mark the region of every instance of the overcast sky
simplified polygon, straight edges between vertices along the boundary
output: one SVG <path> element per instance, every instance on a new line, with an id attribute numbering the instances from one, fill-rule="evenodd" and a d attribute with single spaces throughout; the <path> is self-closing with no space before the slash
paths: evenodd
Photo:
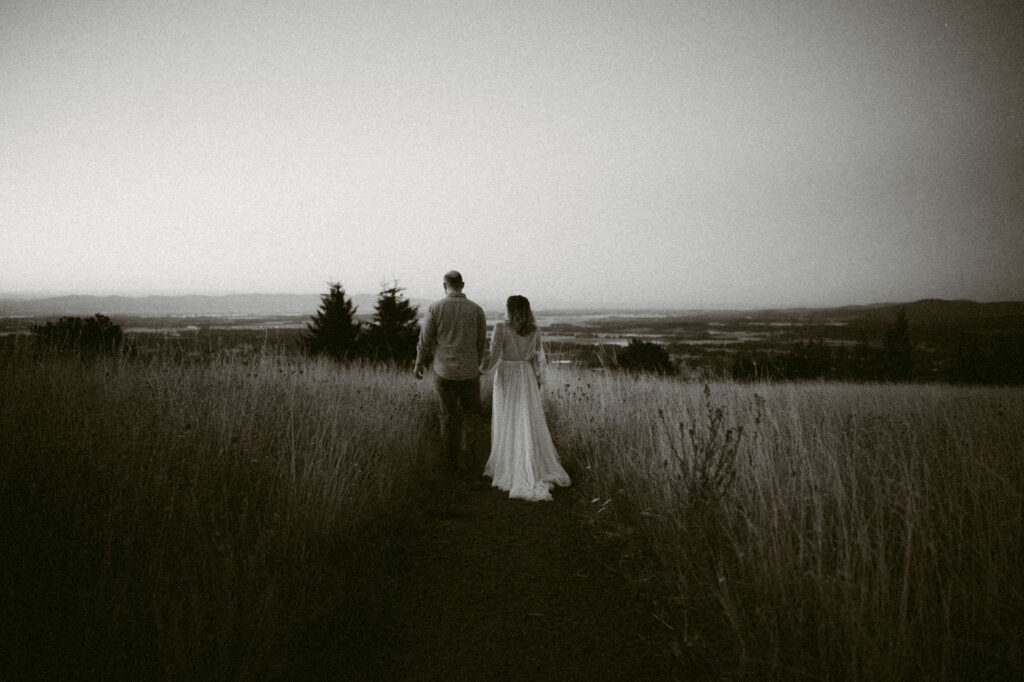
<path id="1" fill-rule="evenodd" d="M 321 292 L 338 279 L 350 293 L 373 293 L 393 277 L 415 297 L 437 297 L 445 270 L 461 269 L 471 297 L 492 302 L 520 292 L 540 307 L 604 305 L 683 308 L 824 305 L 938 298 L 1024 300 L 1024 2 L 901 1 L 499 2 L 193 2 L 0 0 L 0 292 L 156 293 Z"/>

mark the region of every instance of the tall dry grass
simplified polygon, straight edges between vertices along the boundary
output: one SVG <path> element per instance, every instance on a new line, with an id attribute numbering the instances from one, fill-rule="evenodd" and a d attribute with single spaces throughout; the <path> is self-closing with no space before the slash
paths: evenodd
<path id="1" fill-rule="evenodd" d="M 682 656 L 710 676 L 794 679 L 1019 679 L 1024 676 L 1024 580 L 1024 390 L 943 386 L 811 384 L 792 385 L 686 384 L 662 379 L 564 373 L 553 375 L 546 398 L 554 436 L 566 461 L 586 474 L 614 533 L 640 533 L 658 557 L 662 581 L 672 596 L 663 616 L 676 629 Z"/>
<path id="2" fill-rule="evenodd" d="M 44 677 L 120 676 L 261 678 L 295 675 L 309 656 L 345 662 L 347 620 L 364 616 L 351 596 L 374 570 L 372 550 L 415 506 L 417 482 L 432 463 L 435 398 L 430 385 L 401 373 L 262 354 L 185 363 L 163 354 L 146 360 L 102 359 L 90 362 L 34 358 L 23 349 L 0 354 L 0 517 L 4 662 Z M 1024 562 L 1024 391 L 918 386 L 695 384 L 551 369 L 544 398 L 556 444 L 579 485 L 592 489 L 608 531 L 642 539 L 654 551 L 667 606 L 657 612 L 674 628 L 690 668 L 712 677 L 861 679 L 1015 677 L 1022 673 L 1022 566 Z"/>
<path id="3" fill-rule="evenodd" d="M 387 518 L 400 518 L 417 479 L 430 464 L 428 386 L 396 372 L 261 354 L 185 364 L 161 356 L 147 361 L 34 359 L 15 351 L 0 358 L 0 506 L 5 555 L 3 562 L 5 668 L 30 670 L 40 677 L 118 676 L 266 678 L 292 671 L 305 655 L 344 657 L 345 641 L 332 641 L 321 651 L 317 623 L 330 621 L 335 635 L 344 631 L 351 572 L 360 571 L 366 548 L 385 540 Z"/>

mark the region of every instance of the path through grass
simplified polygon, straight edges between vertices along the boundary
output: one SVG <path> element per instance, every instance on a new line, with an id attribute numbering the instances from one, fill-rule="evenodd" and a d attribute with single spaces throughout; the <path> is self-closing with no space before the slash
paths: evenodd
<path id="1" fill-rule="evenodd" d="M 355 679 L 480 680 L 565 680 L 569 679 L 654 680 L 673 679 L 672 632 L 655 616 L 651 597 L 623 578 L 618 567 L 619 548 L 604 546 L 582 527 L 587 503 L 580 488 L 559 489 L 552 503 L 531 503 L 511 499 L 486 484 L 437 478 L 426 489 L 421 519 L 376 569 L 369 567 L 364 586 L 352 605 L 367 615 L 361 627 L 343 634 L 346 641 L 359 643 L 355 666 L 346 671 Z M 326 660 L 308 672 L 329 677 L 333 664 Z"/>

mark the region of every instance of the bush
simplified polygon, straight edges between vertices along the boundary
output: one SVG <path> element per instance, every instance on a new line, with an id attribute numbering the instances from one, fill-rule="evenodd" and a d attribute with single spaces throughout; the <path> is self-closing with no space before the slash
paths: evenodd
<path id="1" fill-rule="evenodd" d="M 646 373 L 652 373 L 660 375 L 672 375 L 676 373 L 676 369 L 666 350 L 661 346 L 652 342 L 648 342 L 635 338 L 631 338 L 625 351 L 618 355 L 617 362 L 619 367 L 628 371 Z"/>
<path id="2" fill-rule="evenodd" d="M 33 325 L 31 331 L 37 345 L 55 353 L 74 352 L 91 354 L 114 353 L 122 349 L 124 344 L 124 335 L 121 327 L 102 314 L 96 314 L 93 318 L 63 317 L 57 322 L 48 322 L 44 325 Z"/>

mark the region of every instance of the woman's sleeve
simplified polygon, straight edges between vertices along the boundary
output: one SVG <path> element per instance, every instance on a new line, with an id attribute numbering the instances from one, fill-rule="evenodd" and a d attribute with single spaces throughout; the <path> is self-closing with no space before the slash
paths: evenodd
<path id="1" fill-rule="evenodd" d="M 540 333 L 537 331 L 535 340 L 536 352 L 532 358 L 532 363 L 535 376 L 539 385 L 543 385 L 545 378 L 546 357 Z"/>
<path id="2" fill-rule="evenodd" d="M 485 357 L 480 367 L 480 373 L 487 373 L 493 370 L 501 359 L 501 349 L 502 345 L 500 341 L 504 327 L 503 322 L 496 322 L 492 331 L 492 336 L 488 353 Z"/>

